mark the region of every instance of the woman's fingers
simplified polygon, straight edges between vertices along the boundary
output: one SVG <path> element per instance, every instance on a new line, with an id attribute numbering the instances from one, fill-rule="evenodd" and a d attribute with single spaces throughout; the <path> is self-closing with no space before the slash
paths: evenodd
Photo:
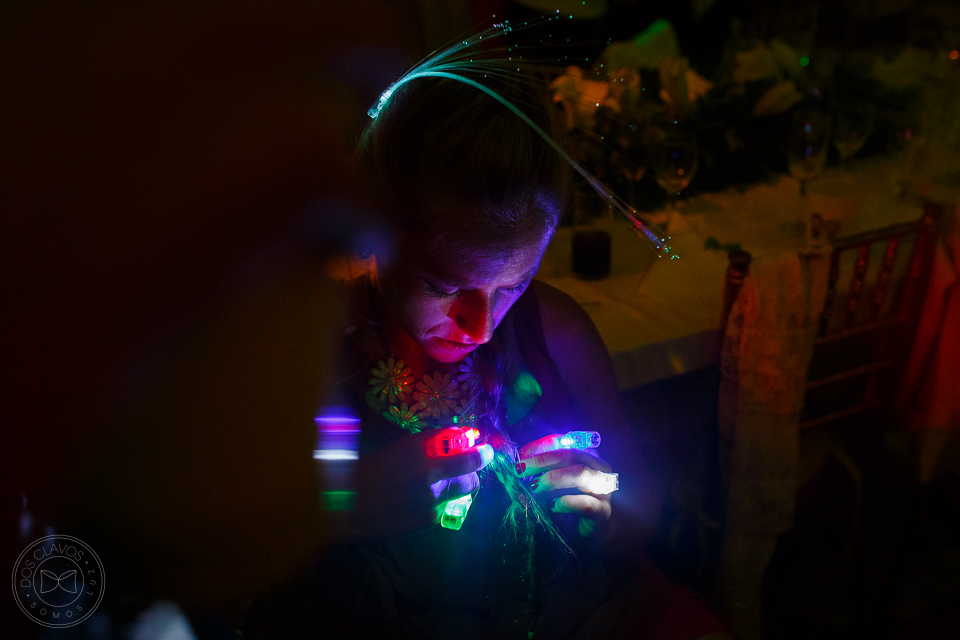
<path id="1" fill-rule="evenodd" d="M 456 499 L 472 493 L 479 489 L 480 483 L 478 473 L 470 473 L 453 478 L 439 480 L 431 485 L 431 489 L 436 500 L 445 501 Z"/>
<path id="2" fill-rule="evenodd" d="M 616 475 L 600 471 L 582 464 L 578 464 L 547 471 L 533 481 L 531 486 L 534 493 L 544 493 L 555 490 L 568 489 L 576 489 L 584 493 L 595 495 L 607 495 L 618 489 L 618 479 Z"/>
<path id="3" fill-rule="evenodd" d="M 581 494 L 572 494 L 558 497 L 553 503 L 552 510 L 557 513 L 567 513 L 579 515 L 577 529 L 580 536 L 586 538 L 592 536 L 600 524 L 602 526 L 610 520 L 612 512 L 609 496 L 596 497 L 591 495 Z"/>
<path id="4" fill-rule="evenodd" d="M 395 443 L 359 460 L 355 477 L 357 496 L 356 507 L 351 516 L 354 522 L 354 530 L 349 534 L 357 538 L 381 537 L 423 529 L 436 521 L 436 509 L 438 502 L 455 499 L 473 492 L 480 483 L 475 472 L 492 462 L 494 449 L 489 444 L 481 444 L 454 455 L 431 456 L 429 444 L 438 433 L 433 430 L 403 437 Z"/>
<path id="5" fill-rule="evenodd" d="M 525 445 L 520 449 L 519 454 L 521 460 L 532 456 L 561 448 L 559 440 L 562 436 L 559 434 L 552 434 L 533 441 Z"/>
<path id="6" fill-rule="evenodd" d="M 450 454 L 437 455 L 436 441 L 452 429 L 442 430 L 429 430 L 406 436 L 395 443 L 363 459 L 365 463 L 378 469 L 398 482 L 412 482 L 419 484 L 427 481 L 423 486 L 431 485 L 441 480 L 457 477 L 478 471 L 493 461 L 494 451 L 492 446 L 485 443 L 476 445 L 463 451 Z"/>
<path id="7" fill-rule="evenodd" d="M 599 433 L 592 431 L 572 431 L 565 434 L 552 434 L 533 441 L 524 446 L 519 453 L 521 459 L 559 449 L 595 449 L 601 442 Z"/>
<path id="8" fill-rule="evenodd" d="M 583 494 L 571 494 L 558 497 L 553 504 L 552 511 L 559 513 L 574 513 L 593 521 L 604 521 L 609 519 L 611 515 L 611 506 L 608 498 L 599 497 Z"/>
<path id="9" fill-rule="evenodd" d="M 461 453 L 447 456 L 435 457 L 430 458 L 428 479 L 431 485 L 440 480 L 454 478 L 477 472 L 492 462 L 494 455 L 494 450 L 491 445 L 484 443 L 471 448 Z"/>
<path id="10" fill-rule="evenodd" d="M 610 494 L 618 488 L 618 475 L 610 472 L 612 466 L 588 450 L 560 448 L 559 436 L 555 434 L 530 443 L 521 450 L 521 460 L 517 464 L 517 473 L 522 477 L 530 477 L 539 474 L 530 484 L 535 494 L 566 490 L 577 490 L 581 493 L 558 496 L 553 502 L 552 511 L 559 513 L 570 513 L 578 515 L 578 532 L 583 537 L 591 537 L 599 524 L 607 522 L 612 515 Z"/>
<path id="11" fill-rule="evenodd" d="M 554 469 L 579 464 L 601 471 L 610 472 L 611 468 L 607 462 L 587 451 L 575 449 L 559 449 L 537 454 L 520 460 L 516 466 L 517 474 L 524 478 Z"/>

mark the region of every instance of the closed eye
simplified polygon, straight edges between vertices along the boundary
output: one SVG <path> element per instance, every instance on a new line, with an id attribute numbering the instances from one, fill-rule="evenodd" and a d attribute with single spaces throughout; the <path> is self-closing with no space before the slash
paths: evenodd
<path id="1" fill-rule="evenodd" d="M 459 291 L 458 289 L 446 290 L 434 284 L 428 280 L 422 279 L 429 293 L 436 298 L 441 299 L 453 297 L 457 295 Z"/>
<path id="2" fill-rule="evenodd" d="M 527 279 L 520 283 L 511 287 L 502 287 L 501 290 L 508 293 L 518 294 L 523 292 L 529 285 L 532 279 L 532 278 Z"/>

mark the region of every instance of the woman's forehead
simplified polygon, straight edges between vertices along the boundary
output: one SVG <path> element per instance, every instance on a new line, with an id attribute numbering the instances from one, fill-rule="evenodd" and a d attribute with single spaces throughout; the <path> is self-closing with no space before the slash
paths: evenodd
<path id="1" fill-rule="evenodd" d="M 545 243 L 542 238 L 523 242 L 514 242 L 507 244 L 476 246 L 457 246 L 451 243 L 437 245 L 430 250 L 411 248 L 403 252 L 408 267 L 423 274 L 432 275 L 446 282 L 458 284 L 462 286 L 471 285 L 479 286 L 497 279 L 521 279 L 530 271 L 538 267 Z M 404 264 L 396 264 L 400 268 L 404 268 Z"/>

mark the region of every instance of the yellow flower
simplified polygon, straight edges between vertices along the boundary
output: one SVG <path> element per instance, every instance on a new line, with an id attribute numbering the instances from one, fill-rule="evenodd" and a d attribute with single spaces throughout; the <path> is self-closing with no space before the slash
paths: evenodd
<path id="1" fill-rule="evenodd" d="M 421 431 L 424 425 L 420 421 L 420 419 L 416 412 L 416 404 L 412 409 L 404 402 L 399 407 L 395 405 L 390 406 L 386 412 L 385 410 L 382 414 L 385 419 L 398 425 L 402 428 L 413 433 Z"/>
<path id="2" fill-rule="evenodd" d="M 388 400 L 390 404 L 394 404 L 397 399 L 406 400 L 406 394 L 413 391 L 412 379 L 409 367 L 405 367 L 402 360 L 395 361 L 391 356 L 386 362 L 380 361 L 377 368 L 371 369 L 371 374 L 374 376 L 367 381 L 372 387 L 372 391 L 379 396 L 379 400 L 383 402 Z"/>
<path id="3" fill-rule="evenodd" d="M 437 418 L 451 415 L 457 408 L 456 400 L 460 395 L 457 389 L 457 381 L 452 379 L 451 375 L 435 372 L 432 376 L 425 374 L 422 381 L 417 381 L 416 390 L 413 394 L 414 398 L 419 403 L 414 407 L 419 407 L 423 416 Z"/>

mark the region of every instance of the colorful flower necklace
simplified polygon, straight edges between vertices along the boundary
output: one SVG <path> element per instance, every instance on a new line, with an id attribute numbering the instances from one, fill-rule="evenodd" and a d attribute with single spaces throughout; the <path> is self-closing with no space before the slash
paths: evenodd
<path id="1" fill-rule="evenodd" d="M 386 361 L 381 360 L 375 368 L 371 369 L 370 388 L 365 395 L 365 399 L 372 410 L 380 412 L 385 419 L 412 433 L 416 433 L 428 428 L 455 427 L 471 425 L 476 422 L 475 406 L 478 387 L 476 377 L 473 372 L 473 356 L 468 356 L 459 365 L 457 374 L 437 372 L 426 374 L 416 382 L 404 362 L 391 356 Z"/>

